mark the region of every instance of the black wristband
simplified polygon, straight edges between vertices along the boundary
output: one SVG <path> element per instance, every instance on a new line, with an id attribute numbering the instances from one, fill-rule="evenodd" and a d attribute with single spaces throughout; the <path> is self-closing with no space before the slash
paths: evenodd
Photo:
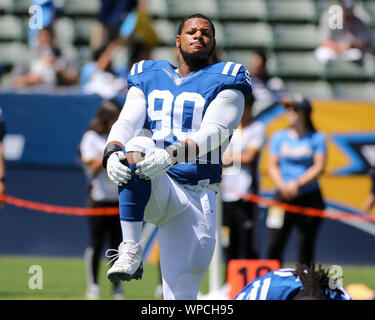
<path id="1" fill-rule="evenodd" d="M 102 163 L 103 168 L 105 168 L 106 170 L 107 164 L 108 159 L 112 153 L 119 151 L 122 151 L 122 147 L 116 144 L 108 144 L 105 149 L 104 152 Z"/>
<path id="2" fill-rule="evenodd" d="M 0 178 L 0 181 L 4 183 L 5 183 L 6 180 L 5 177 L 1 177 L 3 178 Z"/>

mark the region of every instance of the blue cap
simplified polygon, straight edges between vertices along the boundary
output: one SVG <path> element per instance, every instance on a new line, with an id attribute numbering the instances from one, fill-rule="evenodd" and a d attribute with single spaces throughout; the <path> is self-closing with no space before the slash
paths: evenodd
<path id="1" fill-rule="evenodd" d="M 302 110 L 308 113 L 311 113 L 312 109 L 312 107 L 310 101 L 306 98 L 301 95 L 302 94 L 296 94 L 291 97 L 287 97 L 282 100 L 281 104 L 285 107 L 291 107 Z"/>

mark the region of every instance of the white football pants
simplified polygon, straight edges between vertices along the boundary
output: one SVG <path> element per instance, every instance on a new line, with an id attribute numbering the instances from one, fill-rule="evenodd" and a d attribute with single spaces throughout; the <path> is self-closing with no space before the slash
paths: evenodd
<path id="1" fill-rule="evenodd" d="M 196 300 L 201 284 L 210 264 L 215 248 L 216 214 L 215 192 L 204 186 L 200 191 L 189 190 L 179 185 L 166 174 L 165 174 L 152 181 L 152 192 L 150 200 L 146 208 L 145 220 L 149 222 L 153 220 L 152 217 L 160 217 L 161 222 L 158 226 L 158 232 L 160 263 L 163 283 L 163 296 L 165 300 L 175 299 L 184 300 Z"/>

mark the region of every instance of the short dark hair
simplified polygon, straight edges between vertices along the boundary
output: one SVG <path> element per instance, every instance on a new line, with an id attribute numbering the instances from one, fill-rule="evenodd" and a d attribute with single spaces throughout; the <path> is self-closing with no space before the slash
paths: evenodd
<path id="1" fill-rule="evenodd" d="M 265 51 L 261 49 L 257 50 L 253 53 L 258 56 L 262 59 L 263 63 L 263 65 L 266 65 L 267 63 L 267 56 Z"/>
<path id="2" fill-rule="evenodd" d="M 182 31 L 186 21 L 195 18 L 199 18 L 207 20 L 210 24 L 214 38 L 215 38 L 215 28 L 213 23 L 208 17 L 204 15 L 199 13 L 194 13 L 196 14 L 193 14 L 184 18 L 180 23 L 178 27 L 178 31 L 177 34 L 180 35 L 181 35 Z"/>
<path id="3" fill-rule="evenodd" d="M 254 94 L 252 93 L 246 98 L 245 103 L 246 106 L 251 108 L 253 105 L 256 99 L 255 98 Z"/>
<path id="4" fill-rule="evenodd" d="M 116 120 L 119 115 L 121 108 L 118 103 L 112 100 L 104 100 L 101 105 L 97 111 L 95 116 L 92 120 L 90 126 L 90 130 L 92 130 L 99 134 L 108 134 L 111 124 Z"/>
<path id="5" fill-rule="evenodd" d="M 45 26 L 41 29 L 38 31 L 44 31 L 49 33 L 51 37 L 52 38 L 54 39 L 56 35 L 55 30 L 55 29 L 52 25 L 48 25 L 46 26 Z"/>

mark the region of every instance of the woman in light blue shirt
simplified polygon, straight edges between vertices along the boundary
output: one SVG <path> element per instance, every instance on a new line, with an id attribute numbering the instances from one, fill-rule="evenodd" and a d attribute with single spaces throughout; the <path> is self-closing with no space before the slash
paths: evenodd
<path id="1" fill-rule="evenodd" d="M 287 129 L 276 132 L 271 139 L 269 153 L 269 170 L 270 176 L 276 188 L 274 199 L 286 203 L 304 207 L 324 209 L 325 205 L 319 186 L 318 179 L 324 170 L 326 161 L 326 138 L 321 132 L 316 131 L 311 119 L 311 103 L 300 95 L 296 95 L 293 99 L 284 100 L 283 104 L 286 108 L 286 114 L 289 125 Z M 268 258 L 282 260 L 282 255 L 289 236 L 294 226 L 298 227 L 298 262 L 309 265 L 314 259 L 314 249 L 318 230 L 321 223 L 321 218 L 312 217 L 288 212 L 276 207 L 270 207 L 266 223 L 269 230 Z"/>

